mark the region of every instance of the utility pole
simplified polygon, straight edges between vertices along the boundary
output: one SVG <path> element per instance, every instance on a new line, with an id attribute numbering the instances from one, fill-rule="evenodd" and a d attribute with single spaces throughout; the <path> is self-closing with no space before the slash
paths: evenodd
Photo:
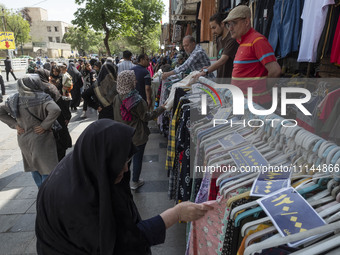
<path id="1" fill-rule="evenodd" d="M 5 32 L 7 31 L 5 17 L 5 11 L 3 7 L 2 9 L 1 15 L 2 19 L 3 27 L 4 32 Z M 7 54 L 10 58 L 11 60 L 12 58 L 12 57 L 10 53 L 9 49 L 7 49 Z"/>

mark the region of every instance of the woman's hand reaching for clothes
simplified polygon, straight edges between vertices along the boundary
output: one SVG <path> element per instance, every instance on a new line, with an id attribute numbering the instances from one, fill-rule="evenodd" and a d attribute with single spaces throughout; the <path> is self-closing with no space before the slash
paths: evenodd
<path id="1" fill-rule="evenodd" d="M 213 207 L 210 206 L 205 204 L 197 204 L 190 202 L 182 202 L 174 207 L 165 211 L 159 215 L 162 217 L 162 218 L 166 227 L 167 228 L 168 228 L 175 224 L 176 222 L 181 221 L 186 221 L 188 222 L 197 220 L 204 216 L 209 210 L 213 210 Z"/>
<path id="2" fill-rule="evenodd" d="M 21 127 L 18 125 L 16 125 L 17 133 L 19 135 L 23 134 L 24 132 L 25 134 L 25 130 Z"/>
<path id="3" fill-rule="evenodd" d="M 42 134 L 47 130 L 44 129 L 40 126 L 35 126 L 34 128 L 34 132 L 37 134 Z"/>
<path id="4" fill-rule="evenodd" d="M 187 221 L 185 222 L 193 221 L 197 220 L 204 216 L 208 211 L 213 209 L 213 207 L 203 204 L 198 204 L 190 202 L 183 202 L 175 206 L 178 212 L 178 220 L 181 221 Z"/>

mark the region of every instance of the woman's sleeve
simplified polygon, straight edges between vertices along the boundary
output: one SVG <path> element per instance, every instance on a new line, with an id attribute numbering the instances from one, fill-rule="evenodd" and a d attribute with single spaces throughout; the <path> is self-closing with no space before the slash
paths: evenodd
<path id="1" fill-rule="evenodd" d="M 10 128 L 15 129 L 15 127 L 17 124 L 16 120 L 9 115 L 9 108 L 4 104 L 6 103 L 2 103 L 1 105 L 0 103 L 0 121 L 1 121 L 8 125 Z"/>
<path id="2" fill-rule="evenodd" d="M 141 221 L 136 225 L 143 234 L 148 241 L 150 245 L 150 246 L 164 243 L 166 234 L 166 228 L 163 220 L 160 215 L 159 215 L 152 218 L 145 220 Z"/>
<path id="3" fill-rule="evenodd" d="M 140 100 L 142 101 L 137 106 L 137 113 L 139 117 L 142 121 L 147 122 L 156 118 L 160 115 L 165 111 L 165 109 L 161 107 L 159 107 L 153 111 L 152 112 L 148 112 L 148 108 L 146 103 L 144 100 Z"/>
<path id="4" fill-rule="evenodd" d="M 57 104 L 53 101 L 52 100 L 45 103 L 44 102 L 44 107 L 47 112 L 47 114 L 46 118 L 42 121 L 40 125 L 43 129 L 48 130 L 49 130 L 54 122 L 59 116 L 61 112 L 61 110 Z"/>

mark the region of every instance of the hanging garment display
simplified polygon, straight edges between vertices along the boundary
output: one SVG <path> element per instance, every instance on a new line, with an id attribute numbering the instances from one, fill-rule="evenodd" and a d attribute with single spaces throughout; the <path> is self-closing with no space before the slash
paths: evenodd
<path id="1" fill-rule="evenodd" d="M 334 0 L 322 0 L 318 1 L 310 0 L 305 0 L 303 10 L 301 17 L 303 21 L 300 45 L 298 58 L 297 62 L 316 62 L 317 52 L 317 48 L 323 28 L 324 28 L 329 5 L 334 4 Z"/>

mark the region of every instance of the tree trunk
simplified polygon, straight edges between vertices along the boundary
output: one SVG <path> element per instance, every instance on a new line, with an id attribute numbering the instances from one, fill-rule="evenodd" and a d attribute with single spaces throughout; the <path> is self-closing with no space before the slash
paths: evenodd
<path id="1" fill-rule="evenodd" d="M 144 54 L 145 52 L 145 47 L 143 46 L 141 47 L 142 51 L 141 54 Z"/>
<path id="2" fill-rule="evenodd" d="M 109 29 L 104 22 L 103 27 L 103 28 L 105 32 L 104 44 L 109 58 L 110 56 L 111 58 L 111 53 L 108 41 L 109 41 L 110 34 L 110 30 Z"/>

